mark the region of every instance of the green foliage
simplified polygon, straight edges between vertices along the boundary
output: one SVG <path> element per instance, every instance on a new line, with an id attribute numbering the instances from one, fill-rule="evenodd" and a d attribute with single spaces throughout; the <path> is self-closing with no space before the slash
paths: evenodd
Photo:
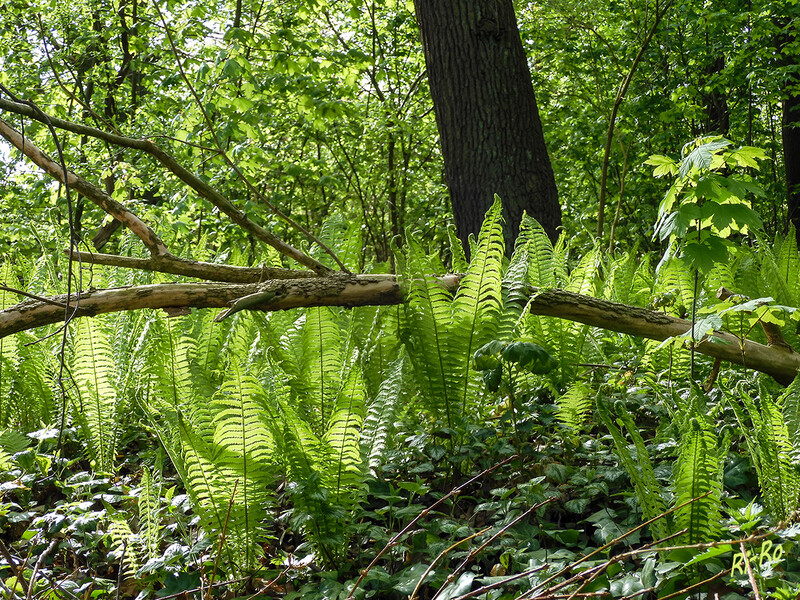
<path id="1" fill-rule="evenodd" d="M 724 440 L 720 443 L 708 417 L 698 412 L 689 412 L 682 424 L 678 455 L 674 470 L 674 482 L 675 504 L 679 507 L 675 515 L 675 526 L 677 530 L 687 530 L 681 538 L 689 544 L 716 540 L 720 529 L 723 464 L 727 451 L 728 440 Z"/>
<path id="2" fill-rule="evenodd" d="M 437 271 L 416 242 L 409 240 L 403 261 L 400 265 L 406 299 L 401 316 L 401 335 L 418 381 L 425 408 L 438 421 L 450 428 L 454 426 L 456 415 L 470 414 L 477 409 L 476 381 L 470 370 L 470 364 L 474 351 L 496 334 L 503 305 L 501 292 L 503 247 L 500 202 L 498 198 L 488 212 L 472 260 L 455 296 L 445 291 L 432 275 L 420 275 Z"/>
<path id="3" fill-rule="evenodd" d="M 717 384 L 737 391 L 723 406 L 689 388 L 690 360 L 686 348 L 638 342 L 524 310 L 529 287 L 558 287 L 684 316 L 698 314 L 694 338 L 722 329 L 760 340 L 762 322 L 776 323 L 795 348 L 800 265 L 793 232 L 782 238 L 785 193 L 776 115 L 789 96 L 796 59 L 797 7 L 771 2 L 722 7 L 679 1 L 658 29 L 624 98 L 614 96 L 650 25 L 653 2 L 516 3 L 565 212 L 565 233 L 555 247 L 537 224 L 526 218 L 506 268 L 495 205 L 467 264 L 451 226 L 412 3 L 166 4 L 9 5 L 0 18 L 0 82 L 55 115 L 137 137 L 154 138 L 259 222 L 331 265 L 327 252 L 281 223 L 211 149 L 217 140 L 267 200 L 299 220 L 354 271 L 388 271 L 392 244 L 411 231 L 398 262 L 410 301 L 401 309 L 313 310 L 241 317 L 217 326 L 208 311 L 177 320 L 142 312 L 75 322 L 68 350 L 68 407 L 58 402 L 58 340 L 47 329 L 0 339 L 0 460 L 4 493 L 0 526 L 16 557 L 41 557 L 40 577 L 26 558 L 24 574 L 38 584 L 20 596 L 115 597 L 118 576 L 134 575 L 143 598 L 203 588 L 207 595 L 245 596 L 260 591 L 239 586 L 207 587 L 212 570 L 294 585 L 287 597 L 345 597 L 357 573 L 397 531 L 421 517 L 368 575 L 358 594 L 383 598 L 461 594 L 491 584 L 499 598 L 553 594 L 668 595 L 731 567 L 737 549 L 732 543 L 675 557 L 632 553 L 606 544 L 641 521 L 661 514 L 667 506 L 693 501 L 624 540 L 635 550 L 685 526 L 687 543 L 757 533 L 786 551 L 785 558 L 754 565 L 757 584 L 777 597 L 797 596 L 797 531 L 764 529 L 797 508 L 797 393 L 736 386 L 742 375 L 723 366 Z M 111 152 L 98 140 L 63 137 L 67 163 L 162 231 L 171 249 L 194 248 L 193 259 L 286 266 L 135 151 Z M 0 147 L 0 221 L 3 283 L 37 294 L 64 293 L 66 223 L 63 196 Z M 600 157 L 611 111 L 617 111 L 607 188 L 616 210 L 614 245 L 589 240 L 597 217 Z M 676 178 L 664 200 L 642 165 L 646 156 L 714 131 L 765 149 L 765 153 L 707 137 L 678 161 L 653 157 L 656 172 Z M 424 511 L 448 489 L 516 451 L 522 457 L 430 513 Z M 168 280 L 164 275 L 118 275 L 83 265 L 84 288 Z M 676 240 L 653 273 L 647 228 L 657 220 L 657 238 Z M 109 241 L 111 253 L 145 256 L 128 232 Z M 468 272 L 454 297 L 437 286 L 433 274 Z M 25 121 L 25 133 L 53 155 L 52 139 L 41 125 Z M 86 239 L 106 215 L 83 203 L 81 225 Z M 470 366 L 477 351 L 493 388 L 500 397 L 491 399 Z M 752 597 L 750 577 L 739 574 L 724 580 L 732 593 Z M 554 589 L 584 567 L 593 569 L 583 588 Z M 749 178 L 766 154 L 776 166 L 759 174 L 765 194 Z M 174 57 L 155 9 L 163 10 L 179 50 Z M 765 224 L 752 249 L 733 244 L 761 227 L 756 206 Z M 179 63 L 200 96 L 196 103 L 174 67 Z M 710 300 L 721 285 L 735 292 L 738 301 Z M 0 289 L 0 309 L 22 298 Z M 172 460 L 154 458 L 155 434 Z M 503 426 L 514 418 L 514 449 Z M 555 493 L 560 501 L 525 512 Z M 737 442 L 748 444 L 752 470 Z"/>
<path id="4" fill-rule="evenodd" d="M 759 169 L 758 161 L 768 158 L 762 149 L 744 146 L 733 150 L 726 150 L 732 143 L 724 138 L 700 138 L 685 146 L 680 164 L 664 156 L 653 156 L 646 163 L 655 167 L 654 173 L 657 177 L 668 175 L 677 177 L 659 206 L 659 215 L 655 227 L 655 237 L 662 241 L 669 239 L 670 243 L 680 243 L 680 248 L 690 267 L 706 275 L 715 264 L 724 262 L 728 259 L 727 239 L 736 233 L 746 234 L 750 231 L 758 232 L 762 226 L 760 217 L 750 206 L 749 195 L 763 196 L 763 190 L 748 175 L 732 173 L 725 176 L 724 171 L 746 168 Z"/>
<path id="5" fill-rule="evenodd" d="M 791 519 L 800 504 L 800 476 L 797 471 L 796 463 L 800 446 L 800 438 L 798 428 L 798 391 L 800 385 L 796 378 L 790 386 L 775 398 L 765 385 L 759 386 L 759 392 L 755 399 L 740 385 L 736 396 L 729 394 L 729 401 L 734 409 L 738 422 L 745 437 L 751 460 L 758 476 L 764 498 L 773 515 L 780 520 Z"/>
<path id="6" fill-rule="evenodd" d="M 213 383 L 202 366 L 214 344 L 205 339 L 218 336 L 219 326 L 206 318 L 204 328 L 193 331 L 201 336 L 197 341 L 182 335 L 178 325 L 162 319 L 152 319 L 149 324 L 147 354 L 155 358 L 146 365 L 145 375 L 146 395 L 142 405 L 187 489 L 208 535 L 224 540 L 225 558 L 228 569 L 245 572 L 253 568 L 259 555 L 259 545 L 264 538 L 263 524 L 270 501 L 269 483 L 276 472 L 273 456 L 276 445 L 265 414 L 266 393 L 255 378 L 246 374 L 237 360 L 231 361 L 217 390 L 213 392 Z"/>
<path id="7" fill-rule="evenodd" d="M 127 413 L 127 401 L 117 391 L 112 382 L 116 377 L 108 331 L 103 320 L 97 319 L 79 319 L 75 325 L 75 338 L 71 371 L 76 387 L 76 396 L 73 400 L 76 420 L 84 429 L 95 469 L 102 472 L 113 472 L 118 439 L 122 425 L 122 416 Z"/>
<path id="8" fill-rule="evenodd" d="M 604 399 L 597 399 L 598 415 L 611 434 L 618 455 L 632 482 L 644 519 L 648 521 L 657 517 L 665 512 L 666 504 L 662 494 L 662 487 L 656 479 L 653 466 L 646 449 L 644 441 L 631 416 L 621 404 L 616 406 L 619 412 L 618 418 L 614 419 L 610 408 Z M 655 537 L 659 539 L 665 537 L 669 532 L 668 524 L 661 520 L 653 521 L 651 526 Z M 625 428 L 633 443 L 633 452 L 624 436 L 621 427 Z"/>

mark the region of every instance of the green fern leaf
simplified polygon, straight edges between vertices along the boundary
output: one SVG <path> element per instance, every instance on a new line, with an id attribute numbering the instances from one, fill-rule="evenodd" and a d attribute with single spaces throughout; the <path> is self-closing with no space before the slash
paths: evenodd
<path id="1" fill-rule="evenodd" d="M 577 434 L 583 426 L 585 422 L 592 405 L 592 388 L 585 383 L 578 381 L 568 388 L 568 390 L 557 399 L 556 403 L 558 407 L 557 418 L 566 426 L 573 430 L 573 434 Z"/>
<path id="2" fill-rule="evenodd" d="M 624 406 L 619 406 L 621 414 L 617 422 L 614 421 L 607 401 L 598 396 L 597 405 L 597 413 L 610 432 L 618 455 L 634 486 L 635 492 L 645 520 L 650 520 L 666 512 L 666 507 L 661 491 L 661 487 L 657 479 L 643 440 L 633 421 Z M 650 524 L 655 538 L 666 537 L 670 532 L 666 519 L 659 519 Z M 636 452 L 635 456 L 631 453 L 628 443 L 618 425 L 625 427 L 634 444 Z"/>
<path id="3" fill-rule="evenodd" d="M 362 479 L 362 463 L 360 441 L 361 428 L 366 407 L 364 387 L 360 371 L 355 363 L 350 369 L 336 398 L 335 405 L 322 441 L 331 449 L 330 457 L 331 461 L 328 470 L 336 475 L 331 488 L 333 498 L 338 499 L 345 491 L 352 492 Z"/>
<path id="4" fill-rule="evenodd" d="M 402 404 L 404 376 L 406 359 L 405 352 L 401 352 L 399 356 L 391 364 L 375 398 L 370 404 L 364 422 L 361 441 L 364 459 L 367 463 L 364 467 L 374 473 L 381 463 L 384 453 L 393 430 L 399 408 Z"/>
<path id="5" fill-rule="evenodd" d="M 676 528 L 688 530 L 683 537 L 686 544 L 692 544 L 713 541 L 720 530 L 721 516 L 722 474 L 723 463 L 717 444 L 716 436 L 702 415 L 695 415 L 688 419 L 682 429 L 678 458 L 675 465 L 674 476 L 675 504 L 679 505 L 691 502 L 676 511 Z"/>
<path id="6" fill-rule="evenodd" d="M 259 554 L 259 543 L 263 538 L 263 524 L 271 500 L 269 490 L 274 474 L 272 461 L 276 448 L 272 433 L 264 420 L 264 390 L 255 378 L 244 373 L 239 365 L 234 362 L 228 369 L 226 380 L 220 388 L 212 403 L 214 434 L 214 446 L 218 453 L 215 464 L 225 485 L 219 492 L 234 499 L 230 506 L 227 538 L 242 556 L 241 567 L 246 571 L 254 567 Z"/>
<path id="7" fill-rule="evenodd" d="M 143 556 L 146 562 L 161 555 L 159 549 L 161 534 L 161 521 L 159 517 L 160 499 L 160 488 L 157 484 L 155 474 L 149 467 L 145 467 L 142 472 L 141 485 L 138 501 L 139 532 Z"/>
<path id="8" fill-rule="evenodd" d="M 107 330 L 100 319 L 80 319 L 75 322 L 75 332 L 74 355 L 72 361 L 72 373 L 80 394 L 79 401 L 75 403 L 78 418 L 84 427 L 91 455 L 96 464 L 95 468 L 100 471 L 112 472 L 120 426 L 120 416 L 125 410 L 124 400 L 118 396 L 117 391 L 112 383 L 116 376 Z"/>

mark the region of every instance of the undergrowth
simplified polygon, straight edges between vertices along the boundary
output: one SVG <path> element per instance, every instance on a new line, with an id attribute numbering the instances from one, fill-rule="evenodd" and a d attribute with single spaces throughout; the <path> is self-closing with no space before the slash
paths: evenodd
<path id="1" fill-rule="evenodd" d="M 800 450 L 798 383 L 785 388 L 740 369 L 715 366 L 678 344 L 645 342 L 525 311 L 531 292 L 552 287 L 681 314 L 694 302 L 737 335 L 750 320 L 790 313 L 766 299 L 758 305 L 716 303 L 711 289 L 721 283 L 740 294 L 768 295 L 790 307 L 798 286 L 796 270 L 781 268 L 798 261 L 794 242 L 740 248 L 704 276 L 699 294 L 680 257 L 672 256 L 655 269 L 632 254 L 610 258 L 596 249 L 577 257 L 564 238 L 553 246 L 537 223 L 526 218 L 511 259 L 504 258 L 499 201 L 489 213 L 468 265 L 456 246 L 451 252 L 465 273 L 458 293 L 451 295 L 429 274 L 445 272 L 444 266 L 410 239 L 397 261 L 408 302 L 401 307 L 346 309 L 318 308 L 270 314 L 244 313 L 218 324 L 209 311 L 173 318 L 150 311 L 71 324 L 67 402 L 59 402 L 52 340 L 30 345 L 34 332 L 7 338 L 0 347 L 0 458 L 3 499 L 0 517 L 1 593 L 10 598 L 202 597 L 207 598 L 411 598 L 700 597 L 796 597 L 800 584 L 796 514 L 800 493 L 795 461 Z M 114 276 L 97 269 L 95 281 L 113 285 Z M 790 342 L 796 335 L 788 318 L 782 323 Z M 26 265 L 4 263 L 7 274 Z"/>

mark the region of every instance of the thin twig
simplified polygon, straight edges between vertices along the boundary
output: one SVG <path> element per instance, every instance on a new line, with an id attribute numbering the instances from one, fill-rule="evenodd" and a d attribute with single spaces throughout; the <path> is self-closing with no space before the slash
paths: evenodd
<path id="1" fill-rule="evenodd" d="M 207 600 L 211 600 L 210 592 L 213 587 L 224 544 L 233 504 L 239 481 L 239 479 L 235 479 L 225 518 L 219 540 L 217 554 L 209 581 L 209 585 L 206 595 Z"/>
<path id="2" fill-rule="evenodd" d="M 471 540 L 489 530 L 490 526 L 484 529 L 476 532 L 452 544 L 440 552 L 428 566 L 419 579 L 409 599 L 410 600 L 416 600 L 417 593 L 427 577 L 434 567 L 443 557 L 463 543 Z M 456 572 L 454 571 L 449 574 L 443 587 L 450 583 L 454 578 Z M 441 590 L 441 587 L 434 597 L 438 596 Z"/>
<path id="3" fill-rule="evenodd" d="M 272 210 L 274 214 L 296 229 L 330 255 L 343 272 L 349 272 L 331 249 L 293 219 L 284 213 L 268 200 L 250 181 L 233 161 L 228 156 L 217 135 L 216 128 L 208 114 L 202 100 L 184 71 L 182 63 L 170 29 L 157 2 L 152 3 L 158 13 L 167 37 L 168 42 L 173 53 L 178 71 L 195 100 L 208 127 L 218 152 L 225 162 L 231 167 L 246 186 L 253 193 Z"/>
<path id="4" fill-rule="evenodd" d="M 53 539 L 45 550 L 41 554 L 37 560 L 32 571 L 27 593 L 26 598 L 28 600 L 32 600 L 34 584 L 41 566 L 46 556 L 58 545 L 58 539 Z"/>
<path id="5" fill-rule="evenodd" d="M 123 547 L 121 555 L 118 569 L 117 582 L 117 587 L 116 591 L 115 600 L 120 600 L 121 589 L 123 573 L 124 573 L 124 561 L 128 545 L 128 541 L 124 539 L 123 543 Z"/>
<path id="6" fill-rule="evenodd" d="M 485 470 L 453 489 L 447 494 L 422 511 L 413 519 L 399 532 L 395 534 L 365 569 L 361 570 L 359 577 L 345 600 L 351 600 L 355 592 L 368 573 L 389 550 L 398 544 L 401 538 L 417 524 L 420 520 L 428 515 L 431 511 L 450 498 L 458 494 L 469 485 L 502 466 L 517 458 L 517 455 L 513 455 Z"/>
<path id="7" fill-rule="evenodd" d="M 23 588 L 27 590 L 28 586 L 23 574 L 25 562 L 23 560 L 22 564 L 18 564 L 17 562 L 11 554 L 4 542 L 0 539 L 0 553 L 14 572 L 16 576 L 14 588 L 16 588 L 17 583 L 21 583 Z"/>
<path id="8" fill-rule="evenodd" d="M 696 583 L 666 596 L 662 596 L 659 600 L 667 600 L 681 596 L 684 596 L 687 592 L 707 584 L 728 574 L 733 570 L 730 568 L 722 571 L 702 581 Z"/>
<path id="9" fill-rule="evenodd" d="M 33 294 L 8 286 L 4 282 L 0 286 L 0 290 L 1 290 L 13 293 L 35 300 L 48 304 L 65 308 L 67 304 L 53 299 Z"/>
<path id="10" fill-rule="evenodd" d="M 556 500 L 556 497 L 551 497 L 531 507 L 507 524 L 501 528 L 491 536 L 482 544 L 478 547 L 470 551 L 461 563 L 448 575 L 448 579 L 439 589 L 434 597 L 438 596 L 447 584 L 454 579 L 455 575 L 461 571 L 472 559 L 497 538 L 531 513 L 545 505 Z M 411 599 L 413 600 L 413 594 Z"/>
<path id="11" fill-rule="evenodd" d="M 739 544 L 743 557 L 743 561 L 746 567 L 748 578 L 752 586 L 755 600 L 761 600 L 759 589 L 748 557 L 746 548 L 744 542 L 740 542 Z"/>

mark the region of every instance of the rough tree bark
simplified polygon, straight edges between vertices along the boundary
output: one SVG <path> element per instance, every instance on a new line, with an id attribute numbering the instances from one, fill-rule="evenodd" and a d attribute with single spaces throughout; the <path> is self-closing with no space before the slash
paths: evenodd
<path id="1" fill-rule="evenodd" d="M 277 310 L 313 306 L 334 306 L 391 305 L 403 302 L 402 287 L 393 275 L 367 275 L 335 274 L 330 276 L 299 279 L 275 280 L 258 284 L 203 283 L 163 284 L 82 292 L 77 317 L 89 317 L 104 313 L 159 307 L 171 313 L 179 313 L 189 308 L 228 308 L 244 298 L 259 295 L 266 300 L 246 306 L 250 310 Z M 692 326 L 689 321 L 647 309 L 580 295 L 558 289 L 541 290 L 529 287 L 523 299 L 531 313 L 570 320 L 639 337 L 662 340 L 685 333 Z M 704 340 L 695 344 L 698 352 L 769 374 L 782 384 L 789 384 L 800 370 L 800 355 L 786 346 L 768 346 L 749 340 L 742 340 L 725 332 L 715 332 L 716 341 Z M 0 312 L 0 338 L 18 332 L 63 320 L 66 297 L 57 296 L 50 298 L 32 298 Z M 441 286 L 452 293 L 456 290 L 460 279 L 456 274 L 438 278 Z M 73 296 L 70 305 L 76 305 L 77 297 Z"/>
<path id="2" fill-rule="evenodd" d="M 794 225 L 796 238 L 800 245 L 800 71 L 800 60 L 796 48 L 798 40 L 797 21 L 800 16 L 800 8 L 787 4 L 782 9 L 786 12 L 774 21 L 781 31 L 777 37 L 775 50 L 781 61 L 785 76 L 781 83 L 782 111 L 781 133 L 787 191 L 787 209 L 788 225 Z"/>
<path id="3" fill-rule="evenodd" d="M 444 160 L 446 182 L 449 189 L 458 235 L 465 243 L 470 233 L 477 233 L 495 194 L 499 195 L 504 206 L 506 248 L 511 250 L 524 211 L 538 220 L 554 240 L 562 220 L 555 180 L 546 147 L 527 60 L 521 42 L 512 0 L 414 0 L 421 33 L 428 75 Z"/>
<path id="4" fill-rule="evenodd" d="M 789 77 L 784 89 L 785 96 L 783 100 L 782 115 L 782 143 L 784 156 L 785 172 L 787 191 L 787 203 L 789 224 L 794 225 L 796 238 L 800 245 L 800 75 L 796 72 Z"/>

